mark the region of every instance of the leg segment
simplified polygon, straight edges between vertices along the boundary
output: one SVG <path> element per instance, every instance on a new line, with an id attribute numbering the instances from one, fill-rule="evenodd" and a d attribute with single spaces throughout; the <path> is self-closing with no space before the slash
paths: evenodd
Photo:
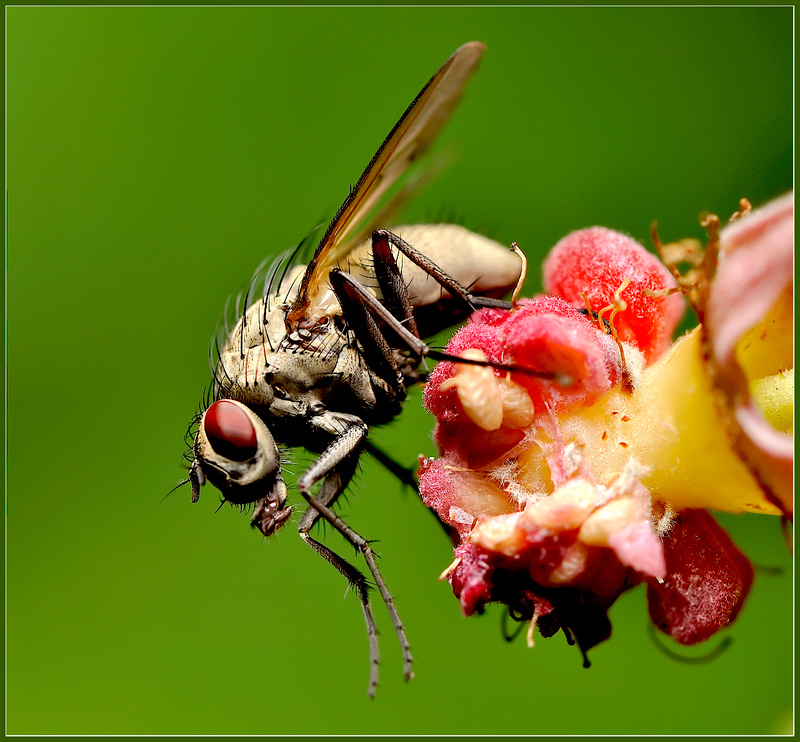
<path id="1" fill-rule="evenodd" d="M 457 357 L 434 349 L 412 333 L 372 294 L 359 283 L 353 276 L 334 268 L 330 273 L 330 280 L 335 292 L 342 303 L 346 319 L 350 322 L 352 316 L 349 312 L 349 307 L 360 305 L 358 316 L 373 315 L 389 326 L 408 349 L 422 358 L 427 357 L 436 360 L 482 366 L 489 366 L 496 369 L 522 373 L 540 378 L 560 380 L 560 375 L 555 372 L 537 370 L 518 366 L 481 361 Z M 375 336 L 365 332 L 357 322 L 352 328 L 365 349 L 374 341 Z M 373 319 L 375 331 L 380 338 L 382 345 L 389 348 L 384 335 Z M 477 301 L 483 301 L 484 297 L 473 297 Z M 486 299 L 495 302 L 499 300 Z"/>
<path id="2" fill-rule="evenodd" d="M 420 358 L 429 357 L 435 360 L 474 364 L 524 373 L 542 378 L 557 379 L 556 373 L 458 358 L 433 349 L 420 339 L 414 318 L 413 311 L 402 276 L 390 248 L 391 244 L 433 278 L 471 311 L 478 307 L 513 308 L 509 302 L 473 295 L 431 261 L 393 233 L 379 229 L 372 236 L 375 272 L 384 297 L 382 303 L 350 274 L 339 269 L 330 270 L 329 280 L 342 308 L 344 315 L 362 346 L 369 363 L 375 362 L 377 366 L 371 366 L 382 379 L 391 385 L 392 379 L 397 377 L 397 365 L 383 329 L 377 325 L 376 318 L 395 334 L 402 345 Z"/>
<path id="3" fill-rule="evenodd" d="M 365 449 L 404 486 L 412 488 L 417 493 L 418 485 L 414 475 L 415 469 L 411 467 L 405 467 L 394 459 L 387 453 L 370 442 L 368 440 L 365 444 Z"/>
<path id="4" fill-rule="evenodd" d="M 368 591 L 370 586 L 362 572 L 330 549 L 309 535 L 310 530 L 321 515 L 314 507 L 310 507 L 303 516 L 298 527 L 301 538 L 320 556 L 327 561 L 345 577 L 358 596 L 366 624 L 369 646 L 370 666 L 368 692 L 368 697 L 375 697 L 379 676 L 378 666 L 380 661 L 377 628 L 370 604 Z M 342 477 L 336 472 L 332 472 L 324 482 L 318 496 L 319 501 L 327 506 L 331 504 L 343 490 Z"/>
<path id="5" fill-rule="evenodd" d="M 352 478 L 358 454 L 366 438 L 368 427 L 358 418 L 351 415 L 337 415 L 328 411 L 317 424 L 329 431 L 336 431 L 336 436 L 314 464 L 302 475 L 297 486 L 310 505 L 299 525 L 300 536 L 321 556 L 345 576 L 358 595 L 366 621 L 370 650 L 370 668 L 369 695 L 374 696 L 378 680 L 379 653 L 376 626 L 369 600 L 367 579 L 359 570 L 337 554 L 307 534 L 321 516 L 327 521 L 358 551 L 362 553 L 392 620 L 404 658 L 404 673 L 406 680 L 412 678 L 410 647 L 392 596 L 378 568 L 373 550 L 368 542 L 339 518 L 330 508 Z M 311 488 L 319 479 L 324 481 L 317 497 L 311 494 Z"/>
<path id="6" fill-rule="evenodd" d="M 318 513 L 341 533 L 344 538 L 362 553 L 373 577 L 391 618 L 403 654 L 404 664 L 404 678 L 409 681 L 413 676 L 412 664 L 413 660 L 404 627 L 398 613 L 392 596 L 378 568 L 375 558 L 375 554 L 367 540 L 362 537 L 345 523 L 331 510 L 320 502 L 318 498 L 306 492 L 302 492 L 303 496 Z M 373 661 L 373 666 L 377 664 L 377 656 Z M 368 608 L 368 603 L 365 607 L 365 615 Z"/>
<path id="7" fill-rule="evenodd" d="M 373 251 L 376 255 L 390 253 L 389 244 L 393 246 L 441 285 L 445 289 L 457 300 L 465 304 L 470 313 L 479 307 L 490 307 L 511 309 L 513 305 L 506 301 L 472 294 L 432 261 L 398 236 L 386 230 L 378 230 L 372 234 Z M 407 294 L 405 287 L 401 280 L 403 291 Z M 392 262 L 397 265 L 392 257 Z"/>
<path id="8" fill-rule="evenodd" d="M 420 337 L 407 287 L 390 247 L 389 240 L 384 237 L 382 232 L 375 232 L 372 239 L 373 264 L 374 270 L 383 298 L 383 302 L 392 315 L 403 323 L 408 330 L 416 337 Z"/>
<path id="9" fill-rule="evenodd" d="M 329 276 L 331 286 L 341 306 L 349 328 L 354 333 L 362 348 L 363 355 L 370 369 L 398 395 L 402 392 L 401 398 L 405 396 L 405 387 L 392 350 L 382 330 L 377 323 L 371 306 L 363 300 L 363 294 L 367 294 L 380 305 L 385 313 L 392 316 L 385 307 L 348 274 L 334 269 Z M 361 291 L 353 291 L 355 285 Z M 395 323 L 399 321 L 393 318 Z"/>

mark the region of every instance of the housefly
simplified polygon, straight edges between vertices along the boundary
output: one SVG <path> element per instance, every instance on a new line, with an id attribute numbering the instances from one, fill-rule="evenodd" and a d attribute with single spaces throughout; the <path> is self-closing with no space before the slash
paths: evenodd
<path id="1" fill-rule="evenodd" d="M 331 509 L 352 478 L 371 426 L 388 422 L 400 412 L 408 387 L 418 380 L 422 358 L 450 359 L 421 340 L 478 307 L 511 307 L 500 299 L 519 281 L 520 260 L 505 247 L 455 225 L 419 225 L 382 230 L 412 188 L 399 180 L 427 149 L 452 114 L 486 47 L 473 41 L 459 48 L 426 84 L 385 139 L 322 236 L 307 266 L 279 261 L 263 273 L 263 291 L 248 291 L 238 320 L 218 348 L 208 406 L 197 418 L 189 476 L 194 502 L 206 480 L 219 489 L 225 501 L 252 509 L 251 524 L 267 537 L 287 522 L 291 514 L 278 445 L 308 449 L 319 456 L 295 484 L 308 506 L 297 525 L 302 539 L 345 577 L 358 595 L 365 618 L 370 650 L 369 696 L 374 696 L 378 681 L 377 631 L 368 592 L 370 585 L 360 570 L 309 534 L 321 517 L 361 553 L 389 613 L 402 650 L 406 680 L 413 676 L 410 647 L 393 599 L 378 568 L 370 545 Z"/>

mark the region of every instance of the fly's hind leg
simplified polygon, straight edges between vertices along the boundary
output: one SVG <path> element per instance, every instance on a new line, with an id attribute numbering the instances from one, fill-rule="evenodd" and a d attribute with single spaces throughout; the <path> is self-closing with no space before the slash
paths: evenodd
<path id="1" fill-rule="evenodd" d="M 572 383 L 570 379 L 556 372 L 459 357 L 433 349 L 416 335 L 381 302 L 351 275 L 338 269 L 332 269 L 329 275 L 331 285 L 342 307 L 345 318 L 364 348 L 364 354 L 371 366 L 387 383 L 392 378 L 385 369 L 397 369 L 383 329 L 376 324 L 378 319 L 395 334 L 404 346 L 418 357 L 484 367 L 488 366 L 496 369 L 521 373 L 539 378 L 555 380 L 566 386 Z M 453 281 L 453 286 L 457 287 L 480 306 L 504 306 L 503 301 L 473 296 Z M 396 372 L 399 384 L 403 383 L 400 373 Z M 404 397 L 404 389 L 399 393 Z"/>
<path id="2" fill-rule="evenodd" d="M 370 647 L 370 677 L 368 695 L 374 696 L 378 680 L 379 655 L 376 626 L 368 595 L 369 585 L 365 577 L 359 570 L 337 554 L 307 534 L 320 517 L 327 521 L 358 551 L 362 554 L 389 613 L 403 654 L 405 680 L 413 677 L 410 647 L 392 596 L 378 568 L 370 543 L 349 526 L 330 509 L 351 479 L 359 453 L 366 439 L 368 426 L 356 416 L 328 412 L 315 421 L 318 426 L 336 435 L 333 441 L 298 481 L 297 487 L 310 506 L 299 524 L 300 535 L 315 551 L 346 577 L 358 595 L 364 613 Z M 323 483 L 318 495 L 311 494 L 311 487 L 322 479 Z"/>
<path id="3" fill-rule="evenodd" d="M 418 251 L 397 235 L 387 230 L 377 230 L 372 235 L 372 248 L 375 258 L 376 274 L 385 296 L 389 284 L 384 285 L 378 265 L 394 266 L 393 271 L 390 266 L 386 270 L 397 274 L 398 279 L 391 279 L 391 293 L 405 293 L 407 311 L 412 311 L 406 288 L 402 280 L 402 276 L 390 249 L 390 244 L 425 272 L 451 294 L 454 299 L 463 303 L 470 313 L 479 307 L 489 307 L 510 309 L 514 306 L 508 301 L 473 294 L 426 256 Z M 415 327 L 415 334 L 419 337 Z"/>

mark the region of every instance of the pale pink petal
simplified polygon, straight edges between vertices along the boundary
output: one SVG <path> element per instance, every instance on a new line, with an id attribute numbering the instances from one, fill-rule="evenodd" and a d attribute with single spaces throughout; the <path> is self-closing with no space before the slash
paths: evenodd
<path id="1" fill-rule="evenodd" d="M 793 283 L 793 191 L 723 229 L 720 235 L 722 253 L 716 275 L 712 284 L 707 312 L 707 324 L 716 361 L 723 366 L 733 361 L 736 344 L 745 332 L 756 325 L 776 303 L 785 289 Z"/>
<path id="2" fill-rule="evenodd" d="M 663 578 L 666 574 L 666 567 L 663 547 L 659 538 L 655 535 L 649 522 L 641 522 L 627 527 L 609 536 L 609 544 L 615 552 L 621 563 L 634 569 L 641 573 L 658 578 Z"/>

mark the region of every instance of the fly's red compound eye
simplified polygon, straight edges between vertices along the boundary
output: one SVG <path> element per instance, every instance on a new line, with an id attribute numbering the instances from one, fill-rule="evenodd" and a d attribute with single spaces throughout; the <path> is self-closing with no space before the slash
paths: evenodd
<path id="1" fill-rule="evenodd" d="M 205 414 L 204 423 L 205 434 L 214 451 L 218 454 L 232 461 L 242 462 L 251 458 L 256 454 L 258 446 L 256 431 L 246 412 L 238 405 L 232 401 L 222 400 L 211 405 Z"/>

